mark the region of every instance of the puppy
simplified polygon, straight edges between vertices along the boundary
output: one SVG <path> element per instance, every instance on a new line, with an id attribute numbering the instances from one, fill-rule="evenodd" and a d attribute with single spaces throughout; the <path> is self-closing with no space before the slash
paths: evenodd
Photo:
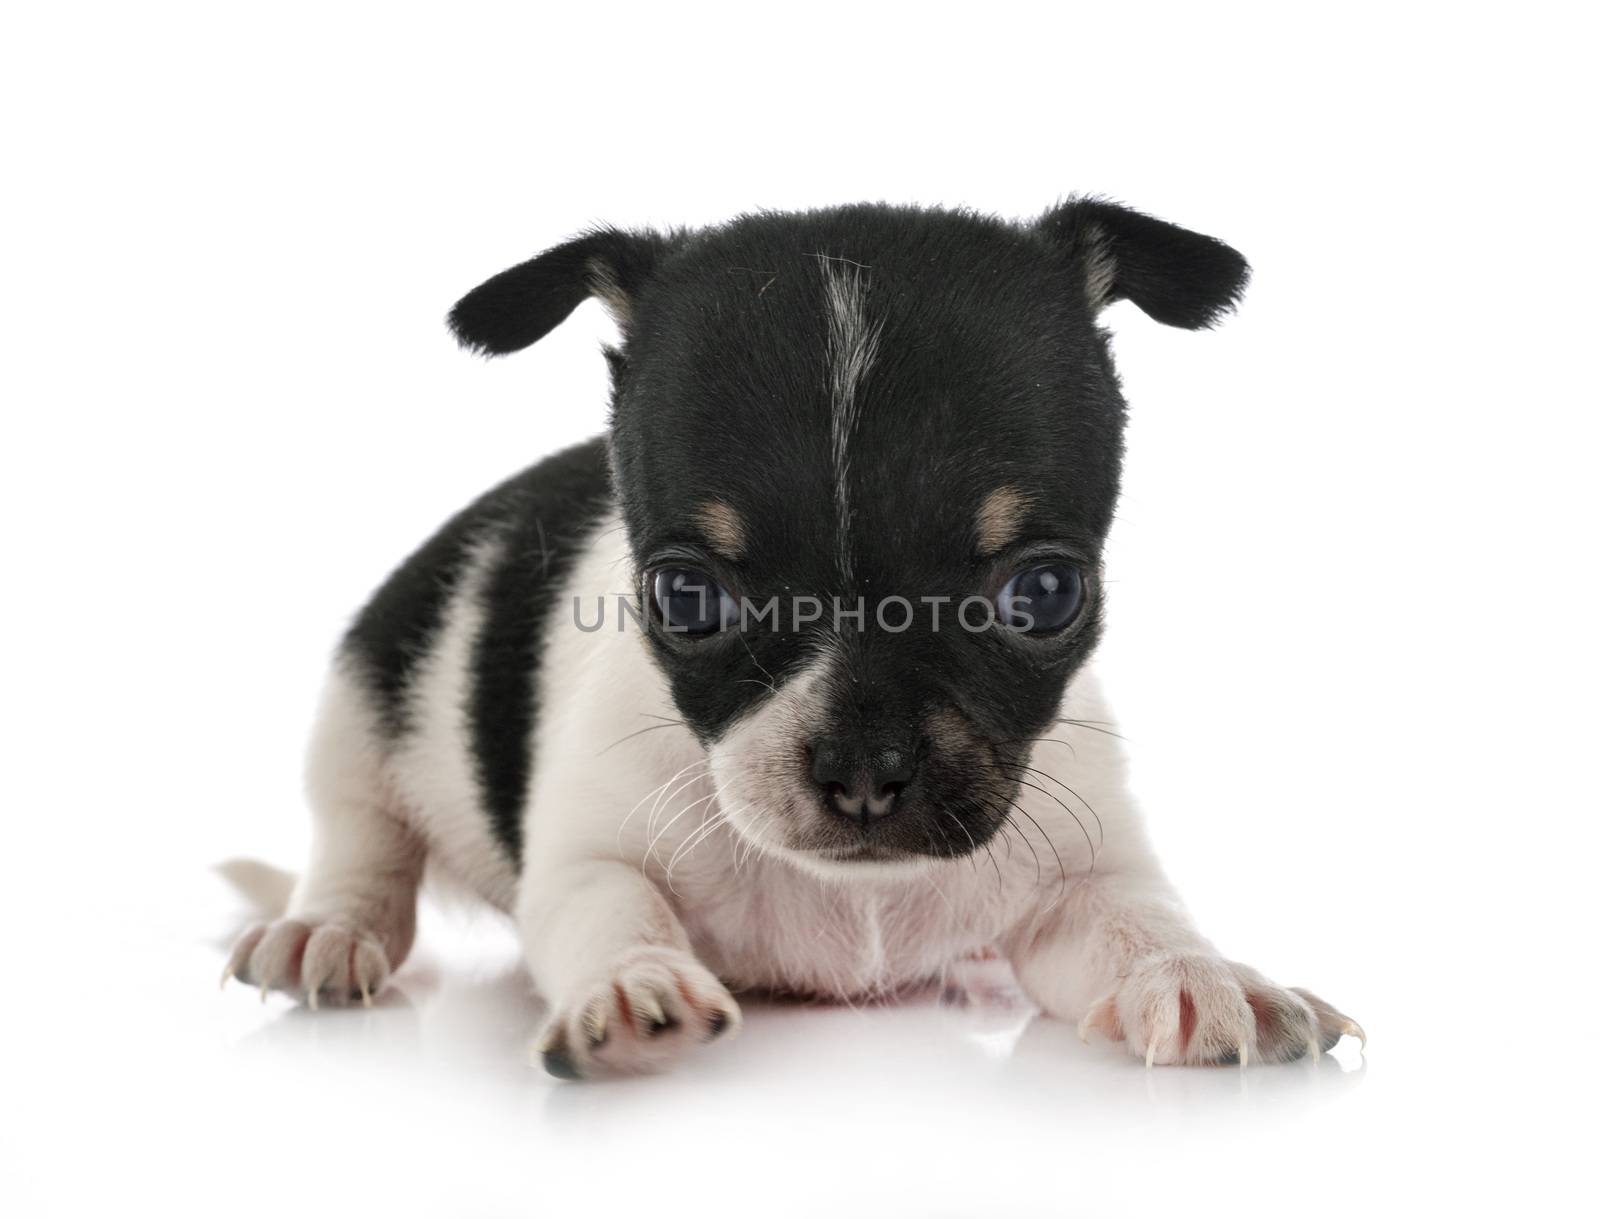
<path id="1" fill-rule="evenodd" d="M 537 1051 L 560 1078 L 662 1068 L 738 1026 L 741 989 L 854 999 L 893 995 L 975 954 L 1000 953 L 1042 1010 L 1123 1043 L 1147 1064 L 1241 1063 L 1316 1055 L 1359 1027 L 1327 1003 L 1223 957 L 1192 926 L 1147 845 L 1089 661 L 1102 628 L 1102 552 L 1118 492 L 1125 408 L 1098 312 L 1123 297 L 1163 324 L 1205 328 L 1236 302 L 1249 271 L 1224 243 L 1100 200 L 1074 199 L 1023 225 L 963 212 L 861 205 L 799 214 L 760 214 L 694 233 L 594 231 L 491 278 L 456 304 L 449 323 L 465 346 L 495 356 L 532 345 L 593 295 L 618 323 L 609 432 L 513 477 L 458 514 L 389 578 L 349 628 L 332 669 L 310 753 L 313 855 L 281 918 L 243 934 L 223 975 L 318 1001 L 369 998 L 408 954 L 425 860 L 513 916 L 550 1015 Z"/>

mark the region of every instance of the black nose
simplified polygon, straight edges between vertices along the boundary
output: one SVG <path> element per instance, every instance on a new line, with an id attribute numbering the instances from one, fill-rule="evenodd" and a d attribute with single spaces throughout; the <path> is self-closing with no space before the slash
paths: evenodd
<path id="1" fill-rule="evenodd" d="M 820 789 L 824 803 L 833 812 L 859 821 L 864 826 L 893 812 L 902 791 L 916 775 L 917 749 L 895 745 L 864 746 L 846 740 L 822 740 L 813 745 L 811 776 Z"/>

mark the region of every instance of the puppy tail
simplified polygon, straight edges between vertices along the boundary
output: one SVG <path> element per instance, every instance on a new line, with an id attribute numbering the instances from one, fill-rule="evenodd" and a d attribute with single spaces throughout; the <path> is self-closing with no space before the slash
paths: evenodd
<path id="1" fill-rule="evenodd" d="M 297 877 L 292 873 L 257 860 L 237 858 L 217 863 L 214 870 L 234 888 L 251 906 L 254 917 L 263 921 L 279 917 L 286 911 Z"/>

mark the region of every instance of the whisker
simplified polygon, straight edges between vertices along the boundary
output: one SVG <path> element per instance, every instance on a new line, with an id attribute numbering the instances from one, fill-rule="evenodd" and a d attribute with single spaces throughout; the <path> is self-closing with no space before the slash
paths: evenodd
<path id="1" fill-rule="evenodd" d="M 1007 819 L 1002 817 L 1000 824 L 996 828 L 996 832 L 1001 836 L 1006 848 L 1006 859 L 1008 864 L 1010 863 L 1012 854 L 1012 846 Z"/>
<path id="2" fill-rule="evenodd" d="M 1042 737 L 1033 739 L 1034 744 L 1058 744 L 1067 747 L 1072 753 L 1074 758 L 1076 758 L 1076 747 L 1072 742 L 1062 738 L 1047 738 Z"/>
<path id="3" fill-rule="evenodd" d="M 1010 810 L 1015 805 L 1008 805 L 1007 809 L 1001 813 L 1001 822 L 1002 830 L 1010 829 L 1015 831 L 1017 835 L 1029 849 L 1035 861 L 1036 867 L 1036 888 L 1042 884 L 1042 862 L 1036 850 L 1025 833 L 1011 818 Z M 994 807 L 985 805 L 992 814 L 997 811 Z M 1008 832 L 1007 839 L 1009 861 L 1010 837 Z"/>
<path id="4" fill-rule="evenodd" d="M 714 832 L 726 824 L 738 809 L 725 809 L 718 812 L 685 838 L 668 860 L 665 871 L 666 880 L 673 893 L 677 895 L 672 876 L 673 870 L 680 856 L 685 858 L 701 845 Z"/>
<path id="5" fill-rule="evenodd" d="M 972 864 L 974 873 L 976 873 L 975 855 L 977 845 L 970 832 L 962 821 L 947 809 L 940 808 L 941 814 L 951 818 L 968 838 L 971 848 L 968 857 Z"/>
<path id="6" fill-rule="evenodd" d="M 1025 765 L 1021 769 L 1047 779 L 1056 784 L 1083 804 L 1097 822 L 1097 828 L 1099 839 L 1099 847 L 1103 849 L 1104 843 L 1104 830 L 1103 823 L 1097 812 L 1082 794 L 1053 775 L 1043 770 Z"/>
<path id="7" fill-rule="evenodd" d="M 934 822 L 933 826 L 938 829 L 939 834 L 945 848 L 942 858 L 954 858 L 955 854 L 948 834 L 938 822 Z M 929 836 L 931 841 L 931 833 Z"/>
<path id="8" fill-rule="evenodd" d="M 1059 718 L 1052 723 L 1065 724 L 1084 728 L 1123 740 L 1128 739 L 1120 733 L 1106 726 L 1107 721 L 1094 721 L 1065 718 Z"/>
<path id="9" fill-rule="evenodd" d="M 651 725 L 627 734 L 612 743 L 596 753 L 596 757 L 602 756 L 617 746 L 629 740 L 646 733 L 679 726 L 682 721 L 670 721 Z"/>
<path id="10" fill-rule="evenodd" d="M 734 871 L 736 875 L 740 873 L 754 846 L 754 839 L 750 836 L 765 818 L 760 816 L 756 821 L 746 827 L 745 833 L 736 835 L 741 840 L 735 843 L 733 854 Z"/>
<path id="11" fill-rule="evenodd" d="M 684 837 L 668 860 L 665 866 L 665 876 L 670 888 L 672 884 L 672 872 L 678 860 L 694 849 L 707 836 L 721 826 L 727 820 L 729 813 L 725 810 L 719 810 Z"/>
<path id="12" fill-rule="evenodd" d="M 1075 820 L 1084 836 L 1091 853 L 1090 873 L 1093 873 L 1097 857 L 1097 848 L 1083 823 L 1074 810 L 1063 801 L 1045 788 L 1020 777 L 1010 776 L 1015 782 L 1045 795 L 1053 800 Z"/>
<path id="13" fill-rule="evenodd" d="M 1057 898 L 1047 910 L 1052 908 L 1064 897 L 1066 888 L 1066 878 L 1064 866 L 1060 855 L 1048 833 L 1032 815 L 1018 803 L 1012 802 L 1012 807 L 1025 816 L 1044 837 L 1057 862 L 1060 879 L 1060 886 Z"/>
<path id="14" fill-rule="evenodd" d="M 997 861 L 988 840 L 983 844 L 996 875 L 997 881 L 997 894 L 1003 894 L 1004 886 L 1004 879 Z"/>
<path id="15" fill-rule="evenodd" d="M 693 808 L 703 805 L 716 798 L 716 792 L 708 795 L 689 803 L 675 813 L 648 842 L 644 855 L 644 859 L 649 859 L 653 854 L 660 863 L 660 858 L 656 851 L 657 846 L 673 825 Z"/>
<path id="16" fill-rule="evenodd" d="M 645 802 L 671 784 L 687 771 L 699 766 L 703 767 L 709 765 L 705 759 L 698 762 L 692 762 L 681 769 L 662 783 L 646 792 L 626 814 L 619 825 L 617 833 L 617 838 L 619 853 L 622 848 L 622 838 L 624 830 L 632 817 Z"/>
<path id="17" fill-rule="evenodd" d="M 1042 885 L 1042 862 L 1037 851 L 1032 845 L 1031 841 L 1022 829 L 1012 819 L 1008 809 L 1003 822 L 1016 831 L 1016 836 L 1027 846 L 1035 861 L 1036 867 L 1036 888 Z"/>
<path id="18" fill-rule="evenodd" d="M 933 870 L 931 866 L 925 876 L 929 885 L 939 897 L 952 917 L 956 917 L 956 910 L 933 877 Z M 934 847 L 933 857 L 937 859 L 937 849 L 933 841 L 931 834 L 924 830 L 925 837 L 927 837 L 930 847 Z"/>
<path id="19" fill-rule="evenodd" d="M 670 790 L 657 797 L 647 818 L 645 831 L 647 839 L 653 843 L 659 839 L 657 827 L 664 806 L 680 792 L 706 777 L 709 772 L 709 760 L 702 764 L 703 768 L 688 776 Z"/>

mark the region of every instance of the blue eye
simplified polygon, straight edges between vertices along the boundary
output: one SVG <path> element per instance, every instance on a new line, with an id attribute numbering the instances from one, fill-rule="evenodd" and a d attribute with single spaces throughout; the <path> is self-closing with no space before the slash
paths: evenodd
<path id="1" fill-rule="evenodd" d="M 996 599 L 997 619 L 1001 624 L 1024 633 L 1045 634 L 1063 629 L 1077 617 L 1084 601 L 1082 575 L 1076 567 L 1065 563 L 1052 563 L 1028 569 L 1012 577 Z"/>
<path id="2" fill-rule="evenodd" d="M 664 624 L 669 631 L 692 635 L 707 635 L 732 625 L 738 621 L 738 607 L 733 597 L 705 572 L 686 568 L 662 568 L 655 573 L 652 580 L 653 597 Z"/>

